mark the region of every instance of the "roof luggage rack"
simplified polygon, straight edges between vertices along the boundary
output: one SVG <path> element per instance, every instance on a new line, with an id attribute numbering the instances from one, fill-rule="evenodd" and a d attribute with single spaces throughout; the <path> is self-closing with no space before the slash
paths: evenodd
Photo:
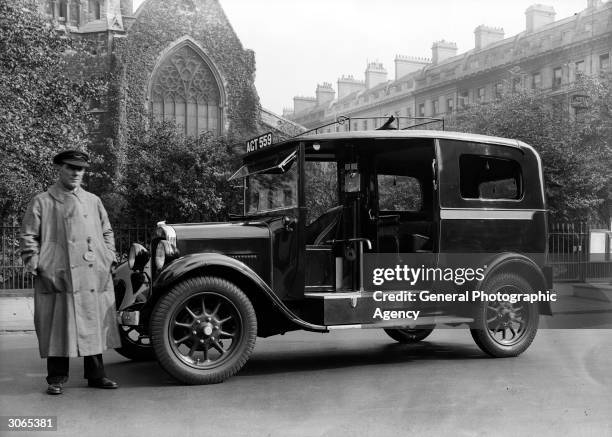
<path id="1" fill-rule="evenodd" d="M 441 123 L 442 129 L 440 130 L 444 131 L 444 118 L 428 117 L 419 117 L 393 116 L 387 117 L 360 117 L 338 116 L 335 121 L 319 126 L 296 135 L 291 138 L 307 135 L 321 133 L 320 131 L 325 128 L 332 126 L 348 126 L 343 131 L 351 131 L 352 122 L 358 120 L 385 119 L 384 124 L 374 130 L 403 130 L 412 129 L 434 123 Z M 419 122 L 408 126 L 400 127 L 402 119 L 403 120 L 421 121 Z M 339 131 L 337 127 L 335 131 Z"/>

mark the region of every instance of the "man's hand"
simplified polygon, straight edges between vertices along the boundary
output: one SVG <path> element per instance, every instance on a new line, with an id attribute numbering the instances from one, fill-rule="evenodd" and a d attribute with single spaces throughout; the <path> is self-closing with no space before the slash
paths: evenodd
<path id="1" fill-rule="evenodd" d="M 25 273 L 30 273 L 35 276 L 37 275 L 38 259 L 38 255 L 32 255 L 25 263 Z"/>

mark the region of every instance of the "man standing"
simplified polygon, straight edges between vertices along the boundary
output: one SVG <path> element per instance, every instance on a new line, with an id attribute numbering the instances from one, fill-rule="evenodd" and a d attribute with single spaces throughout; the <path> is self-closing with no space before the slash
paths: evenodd
<path id="1" fill-rule="evenodd" d="M 61 394 L 68 377 L 69 357 L 84 356 L 85 377 L 90 387 L 113 389 L 119 385 L 106 377 L 101 354 L 105 349 L 121 347 L 117 323 L 113 287 L 110 270 L 115 258 L 113 233 L 105 210 L 100 199 L 80 187 L 85 168 L 89 168 L 89 156 L 84 152 L 69 150 L 58 154 L 52 159 L 58 171 L 58 181 L 45 192 L 34 197 L 30 203 L 24 217 L 20 237 L 21 254 L 26 270 L 35 275 L 34 320 L 41 358 L 47 358 L 48 384 L 47 394 Z"/>

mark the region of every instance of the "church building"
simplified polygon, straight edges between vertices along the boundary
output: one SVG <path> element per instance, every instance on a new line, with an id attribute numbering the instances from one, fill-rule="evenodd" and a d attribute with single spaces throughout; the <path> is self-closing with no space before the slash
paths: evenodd
<path id="1" fill-rule="evenodd" d="M 273 128 L 282 130 L 285 121 L 266 112 L 262 115 L 257 92 L 254 85 L 255 55 L 252 50 L 245 49 L 232 28 L 218 0 L 146 0 L 134 11 L 132 0 L 37 0 L 40 10 L 55 23 L 57 27 L 86 44 L 88 56 L 68 58 L 69 74 L 87 78 L 100 78 L 108 82 L 108 95 L 106 101 L 93 103 L 92 111 L 96 120 L 92 130 L 94 148 L 103 154 L 110 149 L 119 150 L 126 147 L 130 134 L 147 125 L 151 120 L 172 121 L 189 137 L 207 133 L 216 136 L 225 135 L 237 141 Z"/>

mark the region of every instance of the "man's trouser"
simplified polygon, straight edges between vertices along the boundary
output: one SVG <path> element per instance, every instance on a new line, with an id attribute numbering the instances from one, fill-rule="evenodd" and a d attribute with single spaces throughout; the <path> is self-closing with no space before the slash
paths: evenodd
<path id="1" fill-rule="evenodd" d="M 47 357 L 47 369 L 48 373 L 47 380 L 48 384 L 59 383 L 64 383 L 68 380 L 69 368 L 69 357 Z M 84 356 L 84 378 L 89 379 L 97 379 L 105 377 L 104 365 L 103 363 L 102 354 L 96 354 L 98 355 Z"/>

